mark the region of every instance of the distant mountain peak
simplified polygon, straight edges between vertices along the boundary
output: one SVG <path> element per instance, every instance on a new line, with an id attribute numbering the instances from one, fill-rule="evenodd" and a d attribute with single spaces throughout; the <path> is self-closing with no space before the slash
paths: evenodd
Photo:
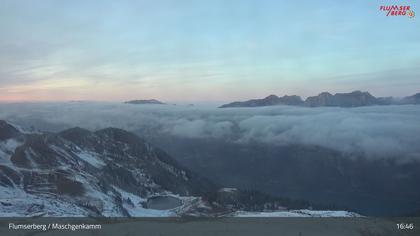
<path id="1" fill-rule="evenodd" d="M 278 99 L 279 97 L 275 95 L 272 94 L 270 95 L 263 99 Z"/>
<path id="2" fill-rule="evenodd" d="M 235 107 L 258 107 L 263 106 L 282 105 L 300 105 L 304 104 L 300 96 L 292 95 L 291 96 L 285 95 L 283 97 L 279 97 L 275 95 L 270 95 L 262 99 L 254 99 L 246 101 L 240 102 L 234 102 L 220 106 L 220 108 Z"/>
<path id="3" fill-rule="evenodd" d="M 143 100 L 132 100 L 124 102 L 124 103 L 129 104 L 166 104 L 158 100 L 154 99 L 145 99 Z"/>
<path id="4" fill-rule="evenodd" d="M 333 95 L 329 92 L 325 92 L 321 93 L 317 96 L 308 97 L 305 101 L 305 106 L 314 107 L 325 106 L 348 107 L 355 107 L 373 105 L 378 105 L 379 103 L 376 98 L 367 92 L 363 92 L 359 90 L 356 90 L 349 93 L 337 93 Z"/>
<path id="5" fill-rule="evenodd" d="M 331 93 L 327 92 L 322 92 L 317 95 L 319 96 L 333 96 Z"/>

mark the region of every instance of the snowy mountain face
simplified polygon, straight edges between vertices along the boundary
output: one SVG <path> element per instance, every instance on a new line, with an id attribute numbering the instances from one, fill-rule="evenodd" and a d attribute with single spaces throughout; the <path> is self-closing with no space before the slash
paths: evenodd
<path id="1" fill-rule="evenodd" d="M 232 188 L 222 188 L 182 167 L 163 151 L 152 146 L 135 135 L 120 129 L 109 128 L 93 132 L 79 128 L 73 128 L 57 133 L 29 133 L 0 120 L 0 217 L 27 216 L 71 216 L 128 217 L 181 216 L 185 215 L 202 216 L 241 216 L 247 212 L 255 212 L 269 211 L 272 216 L 288 215 L 293 216 L 302 216 L 288 209 L 296 203 L 287 199 L 276 198 L 254 191 L 245 191 Z M 310 213 L 316 216 L 322 213 Z"/>
<path id="2" fill-rule="evenodd" d="M 23 134 L 16 128 L 4 121 L 0 121 L 0 211 L 3 216 L 34 216 L 39 215 L 56 216 L 170 216 L 190 213 L 205 205 L 199 196 L 202 191 L 212 188 L 211 183 L 203 180 L 181 167 L 162 151 L 153 147 L 131 133 L 118 129 L 110 128 L 93 132 L 79 128 L 69 129 L 57 134 L 47 133 L 41 133 Z M 177 198 L 177 204 L 170 205 L 163 209 L 155 210 L 147 207 L 149 200 L 157 197 L 164 198 Z"/>

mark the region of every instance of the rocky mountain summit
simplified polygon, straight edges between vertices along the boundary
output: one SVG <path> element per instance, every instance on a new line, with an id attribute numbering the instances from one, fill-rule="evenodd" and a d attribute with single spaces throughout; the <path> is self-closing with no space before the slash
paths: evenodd
<path id="1" fill-rule="evenodd" d="M 337 93 L 333 95 L 327 92 L 321 93 L 317 96 L 308 97 L 305 101 L 305 106 L 312 107 L 326 106 L 349 107 L 355 107 L 373 105 L 378 105 L 377 99 L 368 92 L 355 91 L 350 93 Z"/>

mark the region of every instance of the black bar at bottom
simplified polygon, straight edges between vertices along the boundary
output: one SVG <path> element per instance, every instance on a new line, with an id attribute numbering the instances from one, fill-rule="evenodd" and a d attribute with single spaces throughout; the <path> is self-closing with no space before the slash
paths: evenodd
<path id="1" fill-rule="evenodd" d="M 328 235 L 341 236 L 353 235 L 368 236 L 420 235 L 420 218 L 415 217 L 405 218 L 377 218 L 361 217 L 359 218 L 98 218 L 94 219 L 90 218 L 0 218 L 0 235 L 17 235 L 21 236 L 46 235 L 101 235 L 124 236 L 187 236 L 191 235 L 204 236 L 226 235 L 231 236 L 277 236 L 282 235 L 289 236 L 324 236 Z"/>

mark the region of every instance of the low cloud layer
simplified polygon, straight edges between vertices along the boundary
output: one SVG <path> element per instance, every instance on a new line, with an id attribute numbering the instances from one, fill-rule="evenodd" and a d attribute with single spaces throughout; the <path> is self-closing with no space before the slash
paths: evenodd
<path id="1" fill-rule="evenodd" d="M 27 127 L 31 126 L 40 130 L 58 131 L 67 128 L 77 126 L 94 130 L 109 127 L 116 127 L 139 133 L 146 137 L 150 135 L 170 135 L 188 138 L 213 138 L 242 143 L 253 142 L 260 142 L 275 145 L 300 144 L 321 146 L 344 152 L 361 152 L 373 157 L 400 157 L 420 160 L 420 106 L 381 106 L 354 108 L 349 109 L 341 108 L 309 108 L 280 106 L 259 108 L 219 109 L 211 107 L 196 107 L 164 105 L 160 106 L 155 106 L 109 103 L 93 103 L 75 102 L 66 103 L 0 104 L 0 118 Z"/>

